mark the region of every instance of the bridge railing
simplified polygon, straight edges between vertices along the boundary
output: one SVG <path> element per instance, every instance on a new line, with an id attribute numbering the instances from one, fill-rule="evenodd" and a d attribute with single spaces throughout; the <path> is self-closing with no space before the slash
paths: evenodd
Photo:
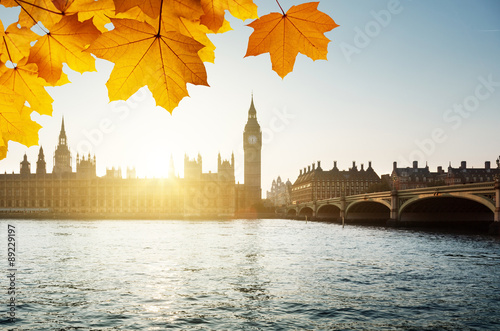
<path id="1" fill-rule="evenodd" d="M 475 183 L 463 184 L 449 185 L 430 187 L 401 190 L 397 191 L 399 196 L 403 196 L 425 194 L 437 192 L 441 193 L 454 192 L 489 192 L 494 190 L 495 182 L 484 182 L 480 183 Z M 365 193 L 346 196 L 346 201 L 374 199 L 385 199 L 391 196 L 392 191 L 382 191 L 384 192 Z M 341 197 L 336 197 L 320 200 L 316 200 L 316 203 L 340 202 Z M 288 207 L 300 207 L 309 206 L 315 202 L 313 201 L 309 201 Z"/>

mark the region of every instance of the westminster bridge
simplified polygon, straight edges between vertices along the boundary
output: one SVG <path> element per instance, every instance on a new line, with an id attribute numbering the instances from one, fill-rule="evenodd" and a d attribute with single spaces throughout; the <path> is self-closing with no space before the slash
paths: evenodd
<path id="1" fill-rule="evenodd" d="M 394 225 L 427 222 L 450 222 L 454 223 L 467 222 L 494 222 L 492 227 L 498 229 L 500 224 L 500 181 L 491 182 L 422 188 L 414 189 L 371 193 L 333 198 L 289 205 L 281 209 L 281 213 L 291 218 L 296 217 L 310 219 L 326 219 L 349 222 L 364 221 L 386 221 L 390 225 Z"/>

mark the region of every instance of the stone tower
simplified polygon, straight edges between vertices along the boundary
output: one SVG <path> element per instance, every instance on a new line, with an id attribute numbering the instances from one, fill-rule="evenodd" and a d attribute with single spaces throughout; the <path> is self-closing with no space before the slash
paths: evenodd
<path id="1" fill-rule="evenodd" d="M 248 207 L 252 207 L 261 200 L 261 160 L 262 138 L 262 133 L 257 119 L 257 115 L 252 94 L 252 98 L 250 108 L 248 112 L 248 118 L 243 135 L 244 161 L 244 175 L 245 197 L 245 205 Z"/>
<path id="2" fill-rule="evenodd" d="M 67 140 L 64 123 L 64 117 L 62 120 L 61 129 L 59 137 L 59 143 L 55 151 L 54 156 L 54 162 L 53 173 L 55 174 L 72 173 L 71 160 L 71 155 L 67 144 Z"/>
<path id="3" fill-rule="evenodd" d="M 26 176 L 30 174 L 31 172 L 30 163 L 27 159 L 27 155 L 25 152 L 23 160 L 20 164 L 20 174 L 24 176 Z"/>
<path id="4" fill-rule="evenodd" d="M 43 148 L 41 147 L 40 146 L 38 158 L 36 165 L 37 164 L 36 170 L 36 174 L 43 175 L 47 174 L 46 173 L 46 162 L 44 157 Z"/>

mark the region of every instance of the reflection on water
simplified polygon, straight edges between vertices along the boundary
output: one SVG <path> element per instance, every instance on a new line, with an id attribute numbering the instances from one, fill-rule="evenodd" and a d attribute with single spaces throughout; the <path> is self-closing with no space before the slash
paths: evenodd
<path id="1" fill-rule="evenodd" d="M 95 330 L 117 329 L 130 330 L 154 330 L 167 328 L 190 329 L 313 329 L 354 330 L 430 329 L 434 330 L 483 329 L 499 330 L 500 324 L 500 241 L 498 237 L 474 236 L 351 226 L 343 229 L 339 225 L 283 220 L 237 220 L 233 221 L 0 221 L 2 232 L 10 224 L 16 224 L 18 240 L 17 321 L 13 326 L 28 330 L 76 329 Z M 7 327 L 5 304 L 0 323 Z M 2 264 L 7 265 L 6 249 L 2 249 Z M 0 247 L 7 247 L 5 236 L 0 239 Z M 3 294 L 2 301 L 9 299 Z"/>

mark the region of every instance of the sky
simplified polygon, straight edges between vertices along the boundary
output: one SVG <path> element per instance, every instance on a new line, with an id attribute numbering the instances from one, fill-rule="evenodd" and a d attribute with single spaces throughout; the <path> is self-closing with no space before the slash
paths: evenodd
<path id="1" fill-rule="evenodd" d="M 167 177 L 170 158 L 172 154 L 177 172 L 182 178 L 184 155 L 203 156 L 203 172 L 216 172 L 218 152 L 224 160 L 235 154 L 237 182 L 243 183 L 243 130 L 246 123 L 252 92 L 263 135 L 262 164 L 262 196 L 277 176 L 294 183 L 301 169 L 320 160 L 323 170 L 331 169 L 335 160 L 341 170 L 350 168 L 354 160 L 358 166 L 370 162 L 379 175 L 390 173 L 394 162 L 400 167 L 410 166 L 415 159 L 422 168 L 427 163 L 433 172 L 439 166 L 459 166 L 461 161 L 467 161 L 468 167 L 483 168 L 485 161 L 495 162 L 500 154 L 500 140 L 497 136 L 500 123 L 500 2 L 496 0 L 399 0 L 321 0 L 318 9 L 331 16 L 339 26 L 325 35 L 330 39 L 328 60 L 313 61 L 299 53 L 293 72 L 283 79 L 271 70 L 269 54 L 244 58 L 252 29 L 243 22 L 228 15 L 233 31 L 210 37 L 217 47 L 215 64 L 206 63 L 210 87 L 189 86 L 190 97 L 183 100 L 172 114 L 157 106 L 146 86 L 126 101 L 109 102 L 105 85 L 113 65 L 103 60 L 97 60 L 97 71 L 81 74 L 65 68 L 71 83 L 60 87 L 47 88 L 54 100 L 52 117 L 33 114 L 32 118 L 42 125 L 39 136 L 47 161 L 47 169 L 52 169 L 52 157 L 58 138 L 62 115 L 73 156 L 76 152 L 96 154 L 98 177 L 112 167 L 135 167 L 139 177 Z M 28 148 L 10 141 L 8 155 L 0 164 L 0 171 L 19 172 L 19 163 L 26 152 L 34 170 L 39 147 Z M 275 1 L 253 0 L 259 7 L 259 16 L 280 10 Z M 15 13 L 0 6 L 0 17 L 4 23 L 15 19 Z M 306 1 L 281 0 L 284 10 Z"/>

